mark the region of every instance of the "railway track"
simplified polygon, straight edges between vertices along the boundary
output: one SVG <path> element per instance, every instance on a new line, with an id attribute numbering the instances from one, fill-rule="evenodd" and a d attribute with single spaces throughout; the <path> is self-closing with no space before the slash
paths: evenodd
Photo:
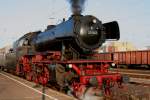
<path id="1" fill-rule="evenodd" d="M 136 70 L 130 69 L 113 69 L 110 71 L 115 72 L 117 72 L 123 74 L 123 75 L 127 75 L 134 78 L 139 78 L 146 79 L 150 79 L 150 70 L 138 70 L 134 69 Z"/>
<path id="2" fill-rule="evenodd" d="M 150 70 L 146 70 L 138 69 L 123 69 L 117 68 L 119 69 L 113 69 L 114 71 L 125 72 L 135 73 L 146 74 L 150 74 Z"/>
<path id="3" fill-rule="evenodd" d="M 113 69 L 110 71 L 115 72 L 117 72 L 122 74 L 123 75 L 129 76 L 130 80 L 129 83 L 134 84 L 138 84 L 143 85 L 150 86 L 150 70 L 144 70 L 130 69 Z"/>

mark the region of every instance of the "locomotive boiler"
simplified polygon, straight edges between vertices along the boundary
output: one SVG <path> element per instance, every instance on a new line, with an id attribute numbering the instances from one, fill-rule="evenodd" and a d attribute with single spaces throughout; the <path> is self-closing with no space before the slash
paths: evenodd
<path id="1" fill-rule="evenodd" d="M 37 51 L 54 50 L 60 50 L 62 49 L 62 45 L 66 46 L 69 45 L 76 50 L 77 50 L 80 52 L 83 50 L 87 51 L 95 49 L 99 47 L 108 39 L 114 39 L 118 40 L 120 35 L 119 34 L 119 30 L 117 22 L 114 22 L 116 21 L 110 23 L 102 24 L 102 22 L 95 17 L 90 15 L 86 16 L 78 15 L 77 16 L 73 16 L 68 19 L 70 20 L 65 21 L 60 24 L 56 26 L 53 26 L 48 29 L 44 32 L 42 32 L 33 38 L 33 40 L 31 41 Z"/>

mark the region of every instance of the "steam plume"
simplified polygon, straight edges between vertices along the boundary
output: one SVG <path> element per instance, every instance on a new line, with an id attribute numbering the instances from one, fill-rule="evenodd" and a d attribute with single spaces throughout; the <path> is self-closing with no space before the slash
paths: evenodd
<path id="1" fill-rule="evenodd" d="M 72 13 L 75 15 L 78 15 L 82 13 L 84 6 L 84 4 L 86 0 L 68 0 L 71 6 Z"/>

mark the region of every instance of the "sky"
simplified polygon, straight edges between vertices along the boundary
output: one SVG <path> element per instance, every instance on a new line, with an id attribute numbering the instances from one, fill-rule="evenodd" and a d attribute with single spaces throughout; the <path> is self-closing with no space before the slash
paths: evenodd
<path id="1" fill-rule="evenodd" d="M 61 22 L 63 18 L 67 18 L 70 17 L 71 13 L 70 6 L 67 0 L 0 0 L 0 48 L 10 44 L 26 33 L 33 31 L 44 30 L 48 24 L 57 24 Z M 95 16 L 104 23 L 116 20 L 119 24 L 121 37 L 119 41 L 125 41 L 132 42 L 136 47 L 141 48 L 145 47 L 146 46 L 150 46 L 150 5 L 150 0 L 87 0 L 85 4 L 85 9 L 84 7 L 83 15 L 93 15 Z"/>

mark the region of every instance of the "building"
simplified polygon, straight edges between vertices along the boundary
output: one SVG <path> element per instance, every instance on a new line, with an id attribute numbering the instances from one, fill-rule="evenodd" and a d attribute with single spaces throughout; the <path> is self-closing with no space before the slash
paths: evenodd
<path id="1" fill-rule="evenodd" d="M 11 45 L 7 45 L 9 46 L 6 46 L 2 48 L 0 48 L 0 53 L 8 53 L 11 47 Z"/>
<path id="2" fill-rule="evenodd" d="M 114 41 L 112 42 L 111 42 L 103 46 L 99 49 L 99 51 L 104 52 L 112 52 L 125 51 L 132 51 L 137 49 L 132 43 L 128 42 L 118 42 Z"/>

